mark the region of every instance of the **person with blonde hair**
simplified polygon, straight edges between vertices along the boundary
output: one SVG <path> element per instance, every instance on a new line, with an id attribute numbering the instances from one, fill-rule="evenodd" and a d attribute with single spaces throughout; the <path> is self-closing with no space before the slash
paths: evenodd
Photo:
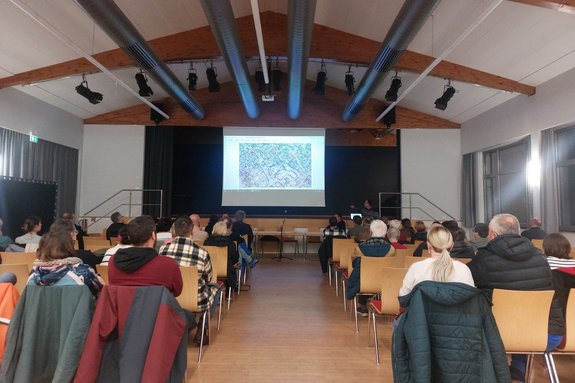
<path id="1" fill-rule="evenodd" d="M 413 290 L 414 286 L 423 281 L 450 282 L 457 282 L 466 284 L 470 286 L 475 286 L 471 272 L 466 265 L 458 261 L 452 260 L 449 253 L 454 244 L 453 239 L 449 230 L 442 226 L 434 226 L 429 231 L 427 237 L 427 244 L 430 257 L 422 261 L 414 263 L 408 270 L 404 279 L 403 284 L 399 292 L 399 296 L 403 296 L 408 294 Z"/>

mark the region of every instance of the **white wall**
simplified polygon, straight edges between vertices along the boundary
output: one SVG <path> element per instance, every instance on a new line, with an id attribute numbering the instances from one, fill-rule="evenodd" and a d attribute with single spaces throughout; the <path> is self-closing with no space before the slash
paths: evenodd
<path id="1" fill-rule="evenodd" d="M 7 88 L 0 90 L 0 126 L 10 130 L 16 131 L 21 133 L 28 134 L 32 131 L 41 139 L 81 150 L 83 142 L 83 121 L 82 119 L 19 91 L 11 88 Z"/>
<path id="2" fill-rule="evenodd" d="M 459 220 L 461 216 L 460 200 L 461 202 L 461 166 L 460 131 L 456 129 L 406 129 L 401 131 L 401 164 L 402 192 L 413 192 L 420 193 L 449 214 Z M 449 218 L 445 215 L 427 204 L 425 208 L 437 219 L 442 220 Z M 418 219 L 430 220 L 428 216 L 414 210 L 412 217 Z M 409 216 L 408 212 L 404 212 L 405 217 Z"/>
<path id="3" fill-rule="evenodd" d="M 79 213 L 82 215 L 121 189 L 143 189 L 145 126 L 121 125 L 84 125 L 84 133 L 83 152 L 81 168 L 80 203 Z M 118 210 L 124 215 L 129 215 L 129 208 L 125 206 L 115 209 L 120 204 L 129 202 L 128 194 L 123 193 L 122 196 L 114 199 L 92 214 L 101 215 Z M 109 219 L 104 219 L 89 229 L 89 232 L 97 232 L 110 224 Z M 141 193 L 133 193 L 133 203 L 141 203 Z M 135 206 L 132 210 L 132 216 L 141 215 L 141 208 Z"/>
<path id="4" fill-rule="evenodd" d="M 530 135 L 532 144 L 532 155 L 539 152 L 540 131 L 550 128 L 567 126 L 575 124 L 575 108 L 572 103 L 575 98 L 575 68 L 537 87 L 535 95 L 530 97 L 523 95 L 518 96 L 511 100 L 462 124 L 461 133 L 461 143 L 462 153 L 478 152 L 493 147 L 500 146 L 517 139 Z M 534 216 L 541 216 L 539 188 L 534 188 L 533 193 Z M 571 241 L 575 244 L 575 233 L 564 233 Z M 480 203 L 484 202 L 481 198 Z"/>

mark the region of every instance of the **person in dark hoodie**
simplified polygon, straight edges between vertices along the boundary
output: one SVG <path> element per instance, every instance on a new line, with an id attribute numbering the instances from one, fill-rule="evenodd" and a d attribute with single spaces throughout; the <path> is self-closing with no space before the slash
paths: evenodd
<path id="1" fill-rule="evenodd" d="M 168 257 L 160 257 L 154 248 L 156 240 L 156 226 L 154 220 L 149 216 L 140 216 L 129 222 L 126 226 L 126 234 L 134 246 L 118 250 L 111 258 L 108 264 L 109 280 L 110 285 L 127 286 L 164 286 L 176 297 L 182 293 L 183 281 L 179 267 L 175 260 Z"/>
<path id="2" fill-rule="evenodd" d="M 544 255 L 534 247 L 530 240 L 519 235 L 520 226 L 516 217 L 510 214 L 500 214 L 493 217 L 489 224 L 489 242 L 485 247 L 480 248 L 468 266 L 471 271 L 477 287 L 490 291 L 495 288 L 501 289 L 530 291 L 531 290 L 554 290 L 551 269 Z M 513 354 L 511 366 L 510 366 L 512 378 L 517 381 L 525 381 L 526 355 Z M 550 321 L 560 320 L 560 310 L 557 310 L 556 304 L 551 304 Z M 548 340 L 548 350 L 554 349 L 561 341 L 551 333 Z"/>
<path id="3" fill-rule="evenodd" d="M 467 243 L 465 229 L 458 227 L 451 231 L 452 236 L 454 241 L 452 249 L 450 251 L 450 256 L 453 258 L 472 258 L 475 254 L 475 250 L 472 246 Z"/>

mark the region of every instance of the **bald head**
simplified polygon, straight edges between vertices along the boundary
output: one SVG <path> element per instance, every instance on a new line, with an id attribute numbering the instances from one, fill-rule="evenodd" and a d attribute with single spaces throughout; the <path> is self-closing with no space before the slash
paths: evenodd
<path id="1" fill-rule="evenodd" d="M 520 231 L 520 225 L 517 218 L 513 215 L 509 214 L 500 214 L 493 217 L 489 224 L 489 235 L 490 239 L 494 238 L 499 235 L 510 234 L 515 234 L 519 235 Z"/>
<path id="2" fill-rule="evenodd" d="M 538 218 L 532 218 L 529 223 L 529 227 L 532 228 L 537 228 L 541 226 L 542 224 L 541 220 Z"/>

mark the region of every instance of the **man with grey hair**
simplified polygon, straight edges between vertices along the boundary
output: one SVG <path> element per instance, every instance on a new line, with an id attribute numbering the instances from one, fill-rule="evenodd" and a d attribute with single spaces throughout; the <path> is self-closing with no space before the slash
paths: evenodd
<path id="1" fill-rule="evenodd" d="M 478 249 L 477 253 L 468 266 L 471 271 L 476 287 L 490 291 L 494 288 L 512 290 L 553 290 L 553 286 L 551 270 L 545 256 L 534 247 L 530 240 L 519 235 L 520 226 L 516 217 L 510 214 L 500 214 L 493 217 L 489 224 L 489 232 L 488 236 L 490 240 L 486 246 Z M 524 355 L 512 355 L 511 372 L 513 380 L 524 381 L 526 362 Z M 561 316 L 561 309 L 557 310 L 552 306 L 550 319 L 554 320 Z M 556 347 L 554 335 L 550 333 L 548 346 L 552 349 Z"/>
<path id="2" fill-rule="evenodd" d="M 247 235 L 248 239 L 247 241 L 248 249 L 252 252 L 252 246 L 254 234 L 253 233 L 252 227 L 248 224 L 244 222 L 246 215 L 245 211 L 241 210 L 236 210 L 234 217 L 234 222 L 232 228 L 232 232 L 240 236 Z"/>
<path id="3" fill-rule="evenodd" d="M 358 246 L 363 255 L 369 257 L 384 257 L 392 251 L 392 246 L 385 238 L 387 231 L 387 225 L 381 220 L 377 219 L 371 222 L 370 227 L 371 237 L 365 241 L 358 244 Z M 358 257 L 353 260 L 353 270 L 350 276 L 345 297 L 351 301 L 359 291 L 360 287 L 360 279 L 361 257 Z M 366 296 L 358 296 L 358 306 L 357 310 L 360 315 L 367 316 L 368 312 L 366 304 L 368 297 Z"/>

